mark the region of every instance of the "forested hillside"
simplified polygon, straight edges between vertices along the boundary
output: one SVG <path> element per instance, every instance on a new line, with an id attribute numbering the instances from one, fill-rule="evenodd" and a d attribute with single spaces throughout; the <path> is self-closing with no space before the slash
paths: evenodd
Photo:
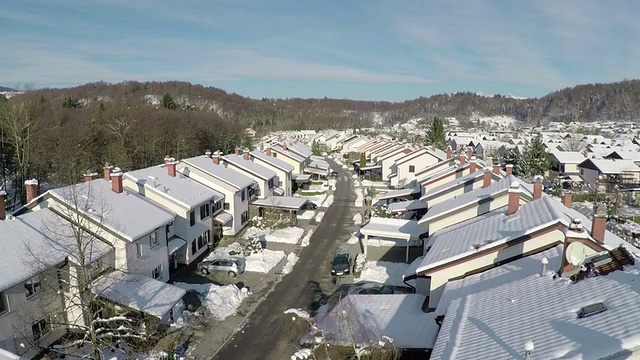
<path id="1" fill-rule="evenodd" d="M 0 182 L 6 181 L 20 187 L 25 179 L 36 178 L 58 183 L 79 180 L 83 172 L 99 170 L 107 162 L 125 169 L 134 169 L 160 163 L 166 154 L 179 158 L 199 154 L 208 149 L 228 152 L 240 144 L 243 128 L 252 127 L 261 135 L 273 130 L 294 129 L 356 128 L 402 122 L 412 118 L 437 116 L 467 119 L 476 116 L 508 115 L 527 123 L 537 123 L 547 121 L 640 120 L 640 80 L 632 80 L 609 84 L 583 85 L 555 92 L 538 99 L 515 99 L 498 95 L 487 97 L 468 92 L 424 97 L 399 103 L 329 99 L 250 99 L 215 88 L 180 82 L 126 82 L 115 84 L 100 82 L 67 89 L 41 89 L 14 96 L 8 100 L 0 95 Z"/>

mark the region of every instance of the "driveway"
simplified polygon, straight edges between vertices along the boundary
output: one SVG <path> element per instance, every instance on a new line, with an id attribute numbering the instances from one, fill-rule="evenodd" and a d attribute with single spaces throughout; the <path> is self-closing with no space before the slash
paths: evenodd
<path id="1" fill-rule="evenodd" d="M 330 274 L 330 265 L 333 255 L 350 236 L 354 228 L 352 218 L 357 211 L 354 206 L 355 198 L 353 194 L 350 174 L 330 159 L 328 160 L 333 169 L 337 170 L 339 175 L 333 204 L 327 209 L 323 220 L 311 237 L 310 245 L 301 252 L 299 260 L 293 271 L 282 279 L 248 319 L 241 330 L 220 349 L 211 348 L 209 354 L 217 353 L 213 358 L 222 360 L 233 359 L 289 359 L 296 350 L 302 334 L 287 330 L 291 319 L 283 315 L 283 311 L 289 308 L 300 308 L 310 311 L 317 307 L 317 301 L 324 294 L 331 294 L 337 286 Z M 209 359 L 213 357 L 202 357 L 195 358 Z M 199 354 L 207 353 L 199 350 Z M 206 346 L 205 342 L 200 346 Z M 346 246 L 351 249 L 352 245 Z"/>

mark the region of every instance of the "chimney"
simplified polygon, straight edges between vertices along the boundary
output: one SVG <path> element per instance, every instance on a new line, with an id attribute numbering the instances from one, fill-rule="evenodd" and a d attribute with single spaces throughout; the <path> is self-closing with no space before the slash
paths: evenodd
<path id="1" fill-rule="evenodd" d="M 592 220 L 591 235 L 599 244 L 604 244 L 605 231 L 606 227 L 606 217 L 601 214 L 596 214 Z"/>
<path id="2" fill-rule="evenodd" d="M 583 152 L 584 157 L 587 158 L 588 158 L 588 152 L 589 151 L 585 150 Z"/>
<path id="3" fill-rule="evenodd" d="M 92 172 L 88 171 L 88 172 L 84 174 L 85 183 L 96 179 L 99 177 L 99 174 L 95 172 Z"/>
<path id="4" fill-rule="evenodd" d="M 520 184 L 517 180 L 511 183 L 511 184 L 508 190 L 508 196 L 507 215 L 511 215 L 517 212 L 519 208 L 520 204 Z"/>
<path id="5" fill-rule="evenodd" d="M 284 143 L 281 145 L 284 150 L 287 151 L 288 150 L 287 145 L 288 144 Z"/>
<path id="6" fill-rule="evenodd" d="M 534 345 L 533 341 L 526 341 L 524 345 L 525 354 L 524 357 L 525 360 L 532 360 L 533 358 Z"/>
<path id="7" fill-rule="evenodd" d="M 468 146 L 467 149 L 467 159 L 470 160 L 472 159 L 473 155 L 473 148 L 470 146 Z"/>
<path id="8" fill-rule="evenodd" d="M 491 185 L 492 181 L 492 176 L 491 169 L 489 168 L 485 168 L 483 176 L 483 188 L 485 188 Z"/>
<path id="9" fill-rule="evenodd" d="M 246 160 L 250 160 L 250 153 L 249 149 L 245 148 L 243 152 L 243 158 Z"/>
<path id="10" fill-rule="evenodd" d="M 266 149 L 266 155 L 268 156 L 272 156 L 272 152 L 270 147 Z"/>
<path id="11" fill-rule="evenodd" d="M 122 193 L 123 189 L 122 177 L 123 173 L 122 173 L 121 169 L 116 167 L 111 175 L 112 190 L 117 193 Z"/>
<path id="12" fill-rule="evenodd" d="M 174 158 L 170 158 L 166 165 L 168 171 L 168 175 L 172 177 L 175 177 L 176 175 L 176 171 L 177 163 L 178 163 Z"/>
<path id="13" fill-rule="evenodd" d="M 171 162 L 169 155 L 166 155 L 164 158 L 164 165 L 165 167 L 170 160 Z"/>
<path id="14" fill-rule="evenodd" d="M 0 188 L 0 220 L 4 220 L 6 217 L 6 210 L 5 199 L 7 194 L 5 190 L 2 188 Z"/>
<path id="15" fill-rule="evenodd" d="M 103 175 L 105 180 L 110 181 L 111 177 L 111 172 L 112 174 L 113 167 L 109 165 L 105 165 L 103 168 Z"/>
<path id="16" fill-rule="evenodd" d="M 446 151 L 446 155 L 447 159 L 451 159 L 452 155 L 452 150 L 451 146 L 447 146 Z"/>
<path id="17" fill-rule="evenodd" d="M 206 150 L 205 152 L 205 156 L 208 158 L 211 158 L 212 156 L 212 152 L 210 150 Z"/>
<path id="18" fill-rule="evenodd" d="M 431 148 L 432 152 L 435 152 L 436 150 L 436 146 L 434 145 L 433 144 Z"/>
<path id="19" fill-rule="evenodd" d="M 240 155 L 240 149 L 239 148 L 235 148 L 235 155 Z"/>
<path id="20" fill-rule="evenodd" d="M 533 198 L 536 199 L 541 199 L 543 190 L 542 177 L 538 175 L 534 177 L 533 190 Z"/>
<path id="21" fill-rule="evenodd" d="M 470 173 L 475 173 L 477 169 L 477 160 L 474 155 L 470 160 Z"/>
<path id="22" fill-rule="evenodd" d="M 561 271 L 563 274 L 568 271 L 571 271 L 582 265 L 583 258 L 576 257 L 579 253 L 572 256 L 567 256 L 567 252 L 570 247 L 571 243 L 578 242 L 591 241 L 586 231 L 585 231 L 581 220 L 577 218 L 574 218 L 564 232 L 565 238 L 563 249 Z"/>
<path id="23" fill-rule="evenodd" d="M 217 151 L 212 154 L 212 160 L 214 164 L 218 165 L 220 161 L 220 157 L 221 153 L 218 151 Z"/>
<path id="24" fill-rule="evenodd" d="M 26 202 L 28 203 L 38 196 L 38 180 L 34 179 L 29 180 L 25 181 L 26 195 Z"/>
<path id="25" fill-rule="evenodd" d="M 541 260 L 542 267 L 540 276 L 545 276 L 547 272 L 548 259 L 545 257 L 544 256 Z"/>
<path id="26" fill-rule="evenodd" d="M 572 206 L 572 194 L 569 192 L 565 192 L 567 193 L 564 193 L 562 198 L 562 202 L 567 208 L 571 208 Z"/>
<path id="27" fill-rule="evenodd" d="M 513 165 L 511 164 L 507 164 L 505 168 L 506 170 L 506 176 L 512 176 L 513 174 Z"/>
<path id="28" fill-rule="evenodd" d="M 466 158 L 464 154 L 460 154 L 459 157 L 459 161 L 460 165 L 464 165 L 466 162 Z"/>
<path id="29" fill-rule="evenodd" d="M 499 164 L 494 164 L 493 167 L 493 172 L 497 175 L 501 175 L 501 168 Z"/>
<path id="30" fill-rule="evenodd" d="M 260 147 L 260 151 L 263 152 L 264 150 L 264 143 L 261 143 Z"/>

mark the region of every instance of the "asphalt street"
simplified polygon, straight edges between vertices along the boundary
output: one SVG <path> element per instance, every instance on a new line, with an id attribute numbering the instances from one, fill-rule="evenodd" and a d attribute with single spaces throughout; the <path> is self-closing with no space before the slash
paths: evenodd
<path id="1" fill-rule="evenodd" d="M 330 274 L 330 263 L 335 252 L 342 247 L 353 231 L 353 215 L 357 210 L 354 205 L 353 183 L 350 173 L 329 159 L 331 166 L 338 171 L 338 180 L 333 203 L 327 210 L 321 223 L 311 237 L 310 245 L 301 252 L 300 259 L 290 274 L 286 275 L 247 320 L 241 331 L 237 332 L 213 358 L 222 360 L 241 359 L 245 360 L 260 359 L 287 360 L 296 351 L 299 341 L 303 334 L 292 332 L 290 328 L 291 317 L 283 314 L 284 309 L 299 308 L 311 310 L 320 293 L 331 294 L 336 286 Z"/>

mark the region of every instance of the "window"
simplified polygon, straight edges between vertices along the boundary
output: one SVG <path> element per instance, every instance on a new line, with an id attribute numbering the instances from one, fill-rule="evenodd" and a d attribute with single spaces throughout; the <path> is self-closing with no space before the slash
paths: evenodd
<path id="1" fill-rule="evenodd" d="M 195 215 L 194 211 L 191 211 L 189 214 L 190 226 L 194 226 L 195 224 Z"/>
<path id="2" fill-rule="evenodd" d="M 241 223 L 243 224 L 247 222 L 248 220 L 248 211 L 244 211 L 241 215 Z"/>
<path id="3" fill-rule="evenodd" d="M 277 157 L 277 153 L 273 152 L 272 151 L 272 156 L 275 157 Z"/>
<path id="4" fill-rule="evenodd" d="M 268 188 L 271 189 L 273 188 L 274 184 L 274 179 L 272 178 L 273 179 L 269 179 L 268 184 Z"/>
<path id="5" fill-rule="evenodd" d="M 140 243 L 136 243 L 136 257 L 138 258 L 142 257 L 143 253 L 142 250 L 142 245 Z"/>
<path id="6" fill-rule="evenodd" d="M 282 186 L 282 181 L 279 180 L 278 183 L 278 187 L 282 187 L 283 185 Z"/>
<path id="7" fill-rule="evenodd" d="M 198 250 L 202 248 L 206 244 L 206 240 L 205 242 L 203 235 L 200 235 L 197 239 L 197 244 Z"/>
<path id="8" fill-rule="evenodd" d="M 24 285 L 25 289 L 25 294 L 27 298 L 29 298 L 41 292 L 42 290 L 42 285 L 40 276 L 38 275 L 26 281 Z"/>
<path id="9" fill-rule="evenodd" d="M 191 249 L 192 255 L 196 253 L 197 253 L 197 244 L 195 239 L 193 239 L 191 245 Z"/>
<path id="10" fill-rule="evenodd" d="M 35 340 L 38 340 L 48 333 L 50 332 L 51 328 L 50 323 L 48 319 L 43 319 L 39 321 L 32 324 L 32 330 L 33 336 Z"/>
<path id="11" fill-rule="evenodd" d="M 95 277 L 98 274 L 103 270 L 103 264 L 102 259 L 98 259 L 90 264 L 89 265 L 88 269 L 91 276 L 91 277 Z"/>
<path id="12" fill-rule="evenodd" d="M 222 205 L 222 201 L 218 201 L 214 203 L 213 209 L 212 213 L 217 211 L 221 209 Z"/>
<path id="13" fill-rule="evenodd" d="M 210 204 L 208 203 L 201 206 L 200 207 L 200 218 L 201 220 L 209 216 L 210 216 Z"/>
<path id="14" fill-rule="evenodd" d="M 0 314 L 4 314 L 4 313 L 9 311 L 9 306 L 7 297 L 5 293 L 4 292 L 0 292 Z"/>
<path id="15" fill-rule="evenodd" d="M 245 201 L 246 198 L 245 189 L 242 189 L 241 192 L 241 200 L 244 201 Z"/>
<path id="16" fill-rule="evenodd" d="M 415 171 L 415 167 L 414 165 L 410 165 L 409 168 L 409 173 L 414 173 Z"/>
<path id="17" fill-rule="evenodd" d="M 152 270 L 152 278 L 157 280 L 158 279 L 162 278 L 162 265 L 161 265 Z"/>
<path id="18" fill-rule="evenodd" d="M 154 232 L 150 234 L 150 247 L 153 248 L 159 244 L 157 236 L 157 234 L 154 230 Z"/>
<path id="19" fill-rule="evenodd" d="M 229 210 L 230 208 L 230 204 L 226 202 L 224 204 L 224 210 Z"/>

